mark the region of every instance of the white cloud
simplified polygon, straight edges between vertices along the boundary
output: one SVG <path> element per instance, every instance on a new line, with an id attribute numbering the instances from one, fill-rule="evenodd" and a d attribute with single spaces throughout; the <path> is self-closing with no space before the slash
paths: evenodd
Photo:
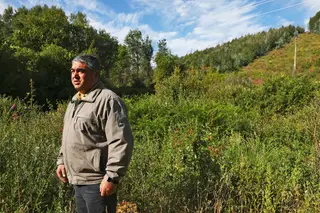
<path id="1" fill-rule="evenodd" d="M 19 5 L 24 6 L 28 8 L 35 7 L 33 6 L 39 5 L 43 5 L 45 4 L 50 7 L 52 6 L 56 6 L 62 8 L 63 8 L 63 0 L 53 0 L 49 1 L 43 0 L 19 0 Z M 12 2 L 9 3 L 12 4 Z"/>
<path id="2" fill-rule="evenodd" d="M 160 32 L 162 31 L 157 32 L 153 31 L 150 27 L 149 25 L 140 25 L 137 27 L 144 35 L 148 35 L 153 41 L 157 41 L 165 38 L 167 39 L 171 39 L 175 37 L 179 33 L 175 32 Z"/>
<path id="3" fill-rule="evenodd" d="M 179 56 L 184 56 L 182 55 L 188 54 L 197 50 L 202 50 L 206 48 L 212 47 L 220 43 L 223 43 L 231 40 L 236 37 L 240 37 L 246 35 L 251 34 L 265 30 L 267 28 L 257 25 L 253 25 L 246 22 L 242 22 L 230 28 L 227 26 L 221 26 L 217 29 L 205 28 L 198 27 L 196 28 L 184 38 L 179 38 L 168 41 L 168 45 L 171 49 L 173 53 Z"/>
<path id="4" fill-rule="evenodd" d="M 306 0 L 305 2 L 304 0 L 304 5 L 308 11 L 308 15 L 311 17 L 315 15 L 320 9 L 320 1 L 318 0 Z"/>
<path id="5" fill-rule="evenodd" d="M 120 43 L 124 43 L 125 38 L 127 34 L 128 34 L 130 30 L 132 30 L 131 28 L 127 26 L 122 28 L 118 28 L 111 26 L 110 27 L 106 29 L 109 30 L 111 34 L 112 35 L 118 38 L 118 40 Z"/>
<path id="6" fill-rule="evenodd" d="M 38 4 L 58 5 L 63 8 L 67 15 L 80 11 L 86 14 L 91 25 L 98 29 L 104 29 L 112 35 L 118 38 L 119 42 L 123 43 L 125 37 L 131 29 L 138 29 L 142 32 L 144 36 L 148 35 L 153 41 L 155 45 L 157 41 L 165 38 L 173 54 L 177 54 L 181 56 L 196 50 L 201 50 L 246 34 L 252 34 L 264 30 L 270 27 L 259 25 L 259 19 L 263 5 L 273 0 L 231 0 L 156 0 L 127 0 L 126 2 L 132 7 L 130 12 L 126 13 L 120 12 L 116 12 L 108 6 L 108 2 L 101 0 L 53 0 L 49 1 L 41 0 L 15 0 L 31 6 Z M 304 2 L 304 6 L 309 10 L 313 16 L 320 6 L 320 0 L 288 0 L 291 2 Z M 161 19 L 156 22 L 162 26 L 148 25 L 143 23 L 144 19 L 146 15 Z M 279 16 L 277 25 L 287 25 L 293 23 Z M 5 0 L 0 0 L 0 11 L 3 7 Z"/>
<path id="7" fill-rule="evenodd" d="M 214 40 L 209 41 L 207 40 L 192 39 L 188 39 L 181 37 L 180 38 L 170 39 L 172 40 L 167 40 L 168 47 L 171 49 L 172 53 L 177 55 L 180 56 L 191 53 L 197 50 L 200 50 L 214 46 L 218 44 L 218 41 Z"/>
<path id="8" fill-rule="evenodd" d="M 106 6 L 107 5 L 102 2 L 104 1 L 96 0 L 89 0 L 91 1 L 83 0 L 49 0 L 51 1 L 45 0 L 18 0 L 20 6 L 24 5 L 24 6 L 28 8 L 32 7 L 36 5 L 43 5 L 45 4 L 49 6 L 55 6 L 59 7 L 63 9 L 68 16 L 72 13 L 76 13 L 79 11 L 85 14 L 89 14 L 91 13 L 96 14 L 98 13 L 110 18 L 114 17 L 115 15 L 114 11 Z"/>
<path id="9" fill-rule="evenodd" d="M 108 32 L 113 36 L 117 37 L 120 43 L 124 43 L 124 40 L 126 36 L 129 32 L 131 30 L 139 29 L 145 37 L 147 34 L 155 44 L 158 40 L 165 38 L 168 39 L 174 38 L 176 35 L 177 37 L 177 32 L 156 32 L 152 30 L 150 26 L 145 24 L 143 25 L 128 23 L 128 25 L 122 26 L 123 25 L 116 22 L 118 21 L 111 21 L 107 23 L 100 22 L 99 20 L 94 17 L 90 16 L 88 16 L 88 20 L 89 20 L 91 25 L 95 27 L 97 29 L 104 29 Z"/>
<path id="10" fill-rule="evenodd" d="M 124 14 L 126 13 L 121 13 L 117 15 L 116 19 L 122 24 L 128 25 L 129 24 L 134 24 L 134 25 L 139 23 L 140 15 L 139 13 L 132 13 Z"/>
<path id="11" fill-rule="evenodd" d="M 113 10 L 106 5 L 103 1 L 93 0 L 88 1 L 86 0 L 63 0 L 66 8 L 72 11 L 72 13 L 77 13 L 79 10 L 85 14 L 97 14 L 105 16 L 110 19 L 112 19 L 116 14 Z"/>
<path id="12" fill-rule="evenodd" d="M 305 15 L 304 22 L 305 26 L 304 26 L 306 30 L 310 30 L 308 29 L 309 19 L 312 17 L 320 10 L 319 7 L 320 9 L 320 1 L 318 0 L 306 0 L 303 5 L 306 8 L 307 12 L 306 17 Z"/>
<path id="13" fill-rule="evenodd" d="M 304 27 L 306 31 L 309 31 L 309 27 L 308 29 L 309 23 L 309 19 L 305 19 L 304 22 Z"/>
<path id="14" fill-rule="evenodd" d="M 174 54 L 183 55 L 189 53 L 192 51 L 199 50 L 216 45 L 218 43 L 224 42 L 243 35 L 255 33 L 266 29 L 267 28 L 258 24 L 257 15 L 259 15 L 253 11 L 261 4 L 254 2 L 249 3 L 248 1 L 240 0 L 235 0 L 231 1 L 225 0 L 218 0 L 214 1 L 206 0 L 163 0 L 159 1 L 137 0 L 132 0 L 133 2 L 147 8 L 147 11 L 158 14 L 164 18 L 167 26 L 178 26 L 171 31 L 180 30 L 176 36 L 180 35 L 179 38 L 175 37 L 171 40 L 167 38 L 168 44 Z M 187 28 L 194 27 L 191 31 L 183 32 Z"/>
<path id="15" fill-rule="evenodd" d="M 70 0 L 66 2 L 68 2 L 74 6 L 79 6 L 87 9 L 88 10 L 99 11 L 98 4 L 96 0 L 92 0 L 88 1 L 89 0 L 72 0 L 70 1 Z"/>
<path id="16" fill-rule="evenodd" d="M 292 21 L 290 21 L 286 19 L 279 16 L 278 15 L 279 22 L 278 20 L 278 25 L 279 27 L 283 26 L 294 25 L 294 22 Z"/>
<path id="17" fill-rule="evenodd" d="M 3 0 L 0 0 L 0 14 L 4 14 L 3 13 L 6 8 L 8 8 L 9 5 L 10 4 Z"/>

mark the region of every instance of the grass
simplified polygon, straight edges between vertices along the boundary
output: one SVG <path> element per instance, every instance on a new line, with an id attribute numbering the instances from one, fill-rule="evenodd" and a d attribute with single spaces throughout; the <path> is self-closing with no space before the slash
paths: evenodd
<path id="1" fill-rule="evenodd" d="M 259 101 L 248 108 L 244 107 L 245 101 L 235 103 L 233 99 L 229 99 L 229 104 L 218 102 L 222 99 L 210 99 L 204 98 L 164 102 L 156 96 L 144 96 L 139 98 L 125 99 L 130 113 L 130 118 L 135 138 L 135 147 L 132 163 L 127 175 L 120 184 L 119 199 L 135 203 L 140 212 L 150 212 L 271 212 L 316 211 L 319 207 L 319 178 L 317 154 L 313 141 L 312 128 L 320 124 L 320 116 L 317 116 L 318 109 L 310 99 L 301 98 L 307 105 L 293 108 L 295 113 L 279 113 L 265 114 L 260 111 Z M 0 147 L 1 173 L 0 212 L 71 212 L 75 209 L 70 186 L 63 186 L 55 176 L 55 161 L 60 145 L 62 122 L 65 104 L 57 110 L 46 113 L 40 112 L 35 108 L 25 109 L 26 105 L 18 103 L 19 117 L 12 119 L 8 110 L 16 100 L 2 98 L 0 127 L 1 139 Z M 260 93 L 257 88 L 253 87 L 253 92 Z M 313 90 L 303 95 L 309 97 Z M 242 90 L 242 94 L 247 94 L 248 90 Z M 225 94 L 229 88 L 225 87 Z"/>
<path id="2" fill-rule="evenodd" d="M 320 163 L 319 132 L 320 118 L 319 107 L 320 99 L 316 71 L 310 72 L 312 68 L 317 69 L 319 59 L 316 47 L 320 39 L 319 35 L 305 34 L 299 38 L 300 51 L 310 51 L 312 55 L 304 54 L 299 60 L 298 75 L 291 78 L 291 65 L 292 43 L 263 57 L 258 59 L 238 73 L 227 74 L 209 73 L 205 74 L 192 70 L 196 75 L 183 75 L 178 72 L 157 87 L 156 95 L 125 98 L 135 139 L 135 145 L 132 162 L 126 177 L 121 182 L 118 195 L 120 203 L 140 212 L 318 212 L 320 207 Z M 35 106 L 30 106 L 7 97 L 0 97 L 0 104 L 0 212 L 53 212 L 57 213 L 74 212 L 74 203 L 71 186 L 61 184 L 55 176 L 56 160 L 61 141 L 62 122 L 66 104 L 60 104 L 57 110 L 42 112 Z M 15 110 L 9 110 L 14 103 L 18 104 Z M 120 206 L 118 211 L 131 212 Z M 303 64 L 311 60 L 311 66 Z"/>
<path id="3" fill-rule="evenodd" d="M 291 75 L 292 74 L 294 58 L 294 50 L 295 48 L 294 37 L 291 42 L 280 49 L 276 49 L 268 53 L 267 55 L 257 59 L 251 63 L 247 66 L 243 68 L 243 74 L 250 76 L 254 76 L 263 73 L 263 75 L 270 75 L 279 73 L 287 75 Z M 316 47 L 320 45 L 320 34 L 315 34 L 303 33 L 305 34 L 300 34 L 297 40 L 297 67 L 296 74 L 305 74 L 309 72 L 314 72 L 318 76 L 320 69 L 320 51 Z"/>

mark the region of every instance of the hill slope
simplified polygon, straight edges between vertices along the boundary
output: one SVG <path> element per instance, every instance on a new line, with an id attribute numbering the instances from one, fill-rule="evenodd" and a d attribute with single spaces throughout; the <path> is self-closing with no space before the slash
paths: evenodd
<path id="1" fill-rule="evenodd" d="M 292 75 L 294 58 L 295 41 L 293 37 L 290 43 L 286 44 L 283 48 L 270 51 L 267 55 L 259 58 L 255 60 L 247 66 L 241 70 L 244 71 L 245 75 L 254 77 L 263 76 L 282 73 L 283 74 Z M 320 35 L 316 34 L 304 33 L 299 36 L 297 40 L 297 67 L 296 74 L 300 75 L 304 73 L 313 73 L 317 74 L 320 73 Z"/>

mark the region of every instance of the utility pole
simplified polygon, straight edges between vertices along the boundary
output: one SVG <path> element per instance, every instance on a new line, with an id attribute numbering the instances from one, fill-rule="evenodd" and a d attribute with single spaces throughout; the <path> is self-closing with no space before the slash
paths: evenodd
<path id="1" fill-rule="evenodd" d="M 296 55 L 297 49 L 297 43 L 298 33 L 296 30 L 294 34 L 295 39 L 295 43 L 294 58 L 294 62 L 292 76 L 295 76 L 296 74 L 296 59 L 297 53 Z"/>

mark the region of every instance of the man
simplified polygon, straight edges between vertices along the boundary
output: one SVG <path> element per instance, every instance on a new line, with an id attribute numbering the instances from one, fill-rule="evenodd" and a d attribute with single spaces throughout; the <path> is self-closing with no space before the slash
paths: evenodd
<path id="1" fill-rule="evenodd" d="M 89 55 L 80 55 L 73 59 L 71 71 L 71 80 L 74 87 L 78 92 L 72 99 L 67 108 L 64 119 L 64 123 L 62 143 L 57 163 L 58 167 L 56 171 L 57 176 L 65 183 L 69 182 L 74 186 L 76 201 L 76 209 L 78 213 L 99 213 L 106 212 L 106 206 L 109 213 L 116 212 L 116 207 L 117 203 L 116 194 L 117 185 L 121 177 L 124 176 L 131 159 L 133 144 L 133 138 L 128 120 L 125 106 L 121 99 L 114 93 L 104 87 L 99 78 L 100 64 L 96 57 Z"/>

